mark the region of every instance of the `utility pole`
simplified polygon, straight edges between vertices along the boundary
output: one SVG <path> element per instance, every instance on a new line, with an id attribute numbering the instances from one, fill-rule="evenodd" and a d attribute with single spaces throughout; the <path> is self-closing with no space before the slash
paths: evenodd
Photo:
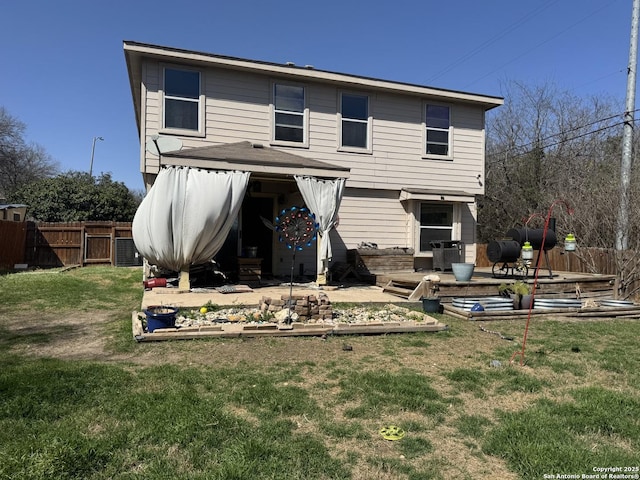
<path id="1" fill-rule="evenodd" d="M 616 236 L 616 250 L 627 250 L 629 233 L 629 206 L 630 174 L 631 170 L 635 101 L 638 33 L 638 25 L 640 13 L 640 0 L 633 0 L 629 60 L 627 80 L 626 102 L 624 116 L 620 181 L 620 206 Z"/>

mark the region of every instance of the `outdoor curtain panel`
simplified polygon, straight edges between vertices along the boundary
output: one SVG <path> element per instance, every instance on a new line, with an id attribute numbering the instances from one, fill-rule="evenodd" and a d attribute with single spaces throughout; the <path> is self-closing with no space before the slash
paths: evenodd
<path id="1" fill-rule="evenodd" d="M 332 250 L 329 235 L 330 230 L 335 226 L 338 218 L 338 212 L 344 191 L 345 179 L 341 178 L 333 180 L 323 180 L 312 177 L 294 176 L 307 208 L 315 215 L 316 221 L 319 225 L 320 240 L 318 262 L 318 273 L 325 273 L 327 267 L 327 263 L 332 257 Z"/>
<path id="2" fill-rule="evenodd" d="M 155 182 L 141 203 L 133 219 L 132 230 L 133 239 L 138 252 L 151 264 L 177 271 L 188 265 L 206 263 L 220 250 L 232 226 L 240 208 L 249 179 L 249 172 L 224 172 L 203 170 L 186 167 L 170 167 L 160 170 Z"/>

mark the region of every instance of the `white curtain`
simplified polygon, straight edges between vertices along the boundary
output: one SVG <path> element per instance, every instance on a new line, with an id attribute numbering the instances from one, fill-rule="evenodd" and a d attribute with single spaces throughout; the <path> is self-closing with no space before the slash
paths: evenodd
<path id="1" fill-rule="evenodd" d="M 312 177 L 294 176 L 307 208 L 314 214 L 319 225 L 320 242 L 318 260 L 318 274 L 326 273 L 327 263 L 332 257 L 332 251 L 329 233 L 331 229 L 335 226 L 338 218 L 338 212 L 344 191 L 345 179 L 341 178 L 333 180 L 323 180 Z"/>
<path id="2" fill-rule="evenodd" d="M 139 252 L 149 263 L 176 271 L 191 264 L 200 264 L 209 261 L 221 248 L 237 216 L 249 179 L 249 172 L 225 172 L 202 170 L 185 167 L 170 167 L 160 170 L 155 182 L 141 203 L 134 217 L 132 227 L 133 240 Z"/>

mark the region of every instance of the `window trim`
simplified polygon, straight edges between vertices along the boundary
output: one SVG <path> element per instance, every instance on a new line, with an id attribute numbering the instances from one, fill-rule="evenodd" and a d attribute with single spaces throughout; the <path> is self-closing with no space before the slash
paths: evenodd
<path id="1" fill-rule="evenodd" d="M 373 152 L 372 144 L 373 126 L 373 119 L 371 95 L 363 92 L 348 91 L 339 91 L 337 98 L 337 131 L 338 135 L 337 142 L 337 150 L 341 152 L 360 153 L 365 153 L 372 154 Z M 342 100 L 344 95 L 347 95 L 361 97 L 366 97 L 367 101 L 367 112 L 368 114 L 366 122 L 367 126 L 367 143 L 366 147 L 347 146 L 343 145 L 342 132 L 343 123 L 342 110 Z M 364 121 L 355 119 L 346 119 L 349 121 L 360 123 L 365 123 Z"/>
<path id="2" fill-rule="evenodd" d="M 271 95 L 269 108 L 270 120 L 270 145 L 281 146 L 304 148 L 309 148 L 309 113 L 308 98 L 309 90 L 306 85 L 294 82 L 273 80 L 271 83 Z M 304 104 L 303 111 L 301 115 L 303 119 L 303 142 L 297 142 L 282 140 L 276 140 L 276 113 L 278 113 L 275 108 L 276 98 L 276 85 L 288 86 L 302 88 L 304 97 Z"/>
<path id="3" fill-rule="evenodd" d="M 448 104 L 430 101 L 424 101 L 422 108 L 422 157 L 428 159 L 436 160 L 453 161 L 453 144 L 454 130 L 452 122 L 453 110 L 452 105 Z M 448 131 L 448 155 L 440 155 L 431 153 L 427 153 L 427 134 L 429 130 L 440 131 Z M 428 105 L 446 107 L 449 109 L 449 126 L 447 130 L 440 128 L 427 127 L 427 109 Z"/>
<path id="4" fill-rule="evenodd" d="M 422 226 L 420 222 L 421 214 L 421 205 L 424 203 L 438 205 L 452 205 L 452 217 L 451 236 L 452 240 L 461 238 L 461 214 L 462 210 L 460 202 L 449 202 L 421 200 L 414 200 L 413 214 L 415 223 L 414 242 L 415 247 L 414 250 L 416 257 L 431 258 L 433 257 L 433 251 L 424 251 L 420 250 L 420 237 Z"/>
<path id="5" fill-rule="evenodd" d="M 160 112 L 159 119 L 159 133 L 179 135 L 183 136 L 202 137 L 206 137 L 205 124 L 205 104 L 204 83 L 205 77 L 204 72 L 198 69 L 180 65 L 166 64 L 160 64 L 160 82 L 159 93 L 160 97 L 159 108 Z M 177 128 L 165 127 L 165 99 L 175 98 L 180 99 L 180 97 L 174 97 L 165 95 L 165 73 L 167 69 L 172 70 L 178 70 L 191 72 L 195 72 L 199 74 L 199 88 L 200 92 L 197 100 L 189 99 L 182 99 L 190 101 L 197 102 L 198 106 L 198 129 L 194 130 Z"/>

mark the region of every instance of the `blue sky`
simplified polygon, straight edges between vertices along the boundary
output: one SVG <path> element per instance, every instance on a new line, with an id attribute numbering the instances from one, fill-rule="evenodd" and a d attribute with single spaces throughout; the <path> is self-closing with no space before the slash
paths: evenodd
<path id="1" fill-rule="evenodd" d="M 615 97 L 624 106 L 631 25 L 632 0 L 542 0 L 530 2 L 511 0 L 404 0 L 386 1 L 327 0 L 312 2 L 288 0 L 181 1 L 113 0 L 103 2 L 67 0 L 10 0 L 2 6 L 2 27 L 0 31 L 0 105 L 27 125 L 26 140 L 40 144 L 59 163 L 61 170 L 89 170 L 93 137 L 102 136 L 105 141 L 96 143 L 93 173 L 108 172 L 134 190 L 143 188 L 139 167 L 139 143 L 123 51 L 123 40 L 129 40 L 277 63 L 292 62 L 320 69 L 502 97 L 506 83 L 517 81 L 531 86 L 551 84 L 561 90 L 568 90 L 582 97 L 600 96 Z"/>

